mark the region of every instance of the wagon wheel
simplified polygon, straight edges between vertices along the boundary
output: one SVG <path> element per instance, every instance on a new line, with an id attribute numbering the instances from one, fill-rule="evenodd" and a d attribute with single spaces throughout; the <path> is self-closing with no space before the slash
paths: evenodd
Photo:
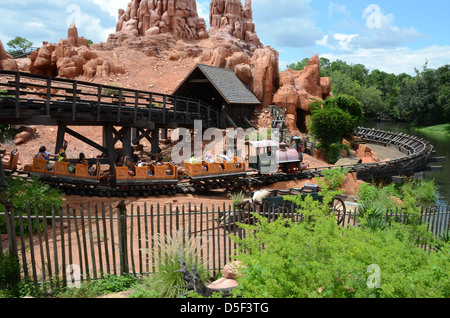
<path id="1" fill-rule="evenodd" d="M 346 212 L 346 208 L 344 200 L 338 197 L 334 197 L 336 198 L 333 198 L 331 206 L 332 208 L 332 212 L 335 216 L 339 216 L 341 217 L 337 220 L 339 226 L 344 220 L 344 219 Z"/>
<path id="2" fill-rule="evenodd" d="M 333 198 L 331 206 L 332 208 L 333 213 L 335 213 L 344 214 L 346 211 L 346 207 L 343 199 L 338 197 L 334 197 L 336 198 Z"/>

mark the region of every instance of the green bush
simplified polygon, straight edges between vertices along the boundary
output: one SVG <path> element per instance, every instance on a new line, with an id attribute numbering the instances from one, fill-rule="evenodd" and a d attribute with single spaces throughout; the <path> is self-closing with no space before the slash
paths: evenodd
<path id="1" fill-rule="evenodd" d="M 14 256 L 9 253 L 2 253 L 0 250 L 0 289 L 8 289 L 16 285 L 20 277 L 20 267 L 19 260 Z"/>
<path id="2" fill-rule="evenodd" d="M 330 108 L 337 107 L 345 111 L 350 114 L 353 120 L 353 126 L 356 127 L 361 124 L 364 118 L 364 114 L 363 107 L 360 101 L 359 101 L 354 97 L 349 95 L 341 94 L 340 95 L 328 98 L 325 100 L 324 105 L 325 108 Z"/>
<path id="3" fill-rule="evenodd" d="M 334 169 L 329 169 L 322 172 L 322 174 L 323 178 L 318 180 L 319 184 L 323 190 L 333 190 L 331 191 L 339 190 L 343 184 L 344 179 L 347 174 L 349 171 L 345 169 L 337 168 L 332 168 Z"/>
<path id="4" fill-rule="evenodd" d="M 20 178 L 12 178 L 10 177 L 5 179 L 7 187 L 3 193 L 0 193 L 0 198 L 6 201 L 10 201 L 17 209 L 21 209 L 24 217 L 26 217 L 28 203 L 30 206 L 30 212 L 33 217 L 35 214 L 35 208 L 37 206 L 38 214 L 42 216 L 42 210 L 43 204 L 45 204 L 47 217 L 51 217 L 53 204 L 55 207 L 55 214 L 57 214 L 63 202 L 62 200 L 64 196 L 60 191 L 42 183 L 35 177 L 28 181 L 28 182 Z M 0 230 L 2 233 L 6 233 L 6 227 L 5 218 L 0 218 Z M 32 229 L 33 234 L 37 229 L 36 219 L 32 217 Z M 19 220 L 15 220 L 15 226 L 16 234 L 20 234 L 20 229 Z M 24 218 L 24 234 L 28 236 L 28 223 Z M 4 210 L 3 205 L 0 205 L 0 211 Z M 40 222 L 41 228 L 43 230 L 43 222 Z"/>
<path id="5" fill-rule="evenodd" d="M 312 135 L 319 139 L 322 145 L 330 145 L 336 143 L 340 143 L 344 137 L 351 133 L 355 127 L 354 124 L 354 120 L 350 114 L 343 110 L 337 107 L 328 107 L 326 108 L 321 108 L 314 111 L 311 116 L 310 129 Z"/>
<path id="6" fill-rule="evenodd" d="M 320 206 L 317 201 L 308 200 L 301 208 L 301 213 L 307 211 L 309 215 L 317 215 L 313 222 L 296 223 L 281 219 L 271 222 L 255 213 L 258 220 L 256 225 L 239 225 L 253 234 L 243 239 L 233 236 L 233 240 L 240 245 L 240 251 L 236 258 L 243 263 L 242 275 L 238 280 L 239 286 L 233 293 L 246 298 L 444 298 L 450 297 L 450 251 L 449 244 L 444 245 L 440 252 L 427 252 L 417 247 L 411 237 L 409 226 L 395 223 L 383 230 L 374 231 L 361 227 L 342 228 L 337 225 L 334 217 L 327 216 L 326 208 Z M 380 270 L 380 286 L 371 286 L 373 276 L 370 265 L 376 265 Z"/>
<path id="7" fill-rule="evenodd" d="M 108 275 L 103 278 L 82 283 L 79 288 L 69 288 L 67 287 L 58 292 L 54 297 L 61 298 L 92 298 L 113 293 L 116 293 L 129 290 L 135 287 L 139 283 L 139 279 L 135 276 L 129 274 L 120 276 L 112 275 Z"/>

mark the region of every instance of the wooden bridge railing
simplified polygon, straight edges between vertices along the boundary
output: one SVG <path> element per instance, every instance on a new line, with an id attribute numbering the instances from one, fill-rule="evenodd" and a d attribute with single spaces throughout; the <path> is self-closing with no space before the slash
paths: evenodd
<path id="1" fill-rule="evenodd" d="M 135 123 L 139 126 L 143 126 L 147 123 L 152 122 L 158 124 L 177 124 L 183 126 L 191 126 L 195 120 L 202 120 L 204 127 L 217 127 L 219 123 L 219 114 L 217 110 L 201 101 L 177 96 L 131 89 L 109 85 L 105 85 L 61 78 L 49 77 L 28 73 L 0 70 L 0 107 L 2 111 L 0 122 L 11 120 L 19 121 L 23 119 L 32 120 L 33 117 L 38 116 L 75 122 L 84 122 L 88 124 L 106 121 L 119 124 L 127 123 L 128 124 Z"/>
<path id="2" fill-rule="evenodd" d="M 359 179 L 367 179 L 381 177 L 390 177 L 403 174 L 412 175 L 417 172 L 426 171 L 427 165 L 433 161 L 434 148 L 429 141 L 415 136 L 411 136 L 403 133 L 388 132 L 371 128 L 358 127 L 354 134 L 356 136 L 367 142 L 378 143 L 387 147 L 393 147 L 406 155 L 397 159 L 390 160 L 390 159 L 378 162 L 372 163 L 341 165 L 325 167 L 308 168 L 305 173 L 320 175 L 322 171 L 335 168 L 347 169 L 351 172 L 356 172 Z"/>

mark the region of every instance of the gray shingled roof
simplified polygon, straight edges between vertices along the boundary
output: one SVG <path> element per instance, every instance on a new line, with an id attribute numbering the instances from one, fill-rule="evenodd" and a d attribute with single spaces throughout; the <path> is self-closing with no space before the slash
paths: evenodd
<path id="1" fill-rule="evenodd" d="M 216 67 L 203 64 L 198 64 L 197 66 L 214 86 L 220 93 L 225 100 L 230 104 L 252 104 L 252 105 L 261 103 L 251 90 L 238 78 L 234 71 Z"/>

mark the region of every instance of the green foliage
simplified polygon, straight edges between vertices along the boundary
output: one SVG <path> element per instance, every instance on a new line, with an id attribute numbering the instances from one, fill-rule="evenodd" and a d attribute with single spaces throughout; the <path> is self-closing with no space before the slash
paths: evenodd
<path id="1" fill-rule="evenodd" d="M 244 195 L 243 191 L 238 192 L 240 193 L 236 193 L 232 194 L 230 199 L 232 200 L 234 204 L 238 204 L 242 202 L 245 198 L 245 193 Z"/>
<path id="2" fill-rule="evenodd" d="M 415 129 L 421 132 L 432 134 L 435 136 L 436 134 L 446 136 L 450 136 L 450 124 L 446 124 L 437 125 L 426 127 L 421 128 L 417 128 Z"/>
<path id="3" fill-rule="evenodd" d="M 358 192 L 359 202 L 362 203 L 378 202 L 388 209 L 394 209 L 399 206 L 394 197 L 403 200 L 407 198 L 413 198 L 416 205 L 435 202 L 437 198 L 437 194 L 438 186 L 434 180 L 426 180 L 408 179 L 403 185 L 391 184 L 384 186 L 377 186 L 372 183 L 365 183 L 360 186 Z"/>
<path id="4" fill-rule="evenodd" d="M 334 217 L 328 216 L 327 210 L 316 201 L 306 200 L 300 211 L 316 216 L 314 223 L 308 222 L 296 223 L 280 219 L 273 222 L 255 214 L 259 222 L 255 225 L 239 225 L 254 234 L 242 239 L 233 236 L 233 240 L 240 244 L 241 249 L 236 258 L 243 263 L 242 275 L 238 280 L 239 286 L 233 293 L 246 298 L 423 298 L 445 298 L 450 296 L 449 259 L 449 246 L 445 245 L 439 253 L 428 253 L 414 245 L 407 227 L 394 223 L 390 227 L 375 231 L 362 227 L 343 228 L 338 226 Z M 372 273 L 367 269 L 375 263 L 381 270 L 380 288 L 371 288 L 368 283 Z"/>
<path id="5" fill-rule="evenodd" d="M 332 62 L 321 57 L 321 77 L 330 77 L 332 92 L 335 96 L 342 94 L 351 95 L 363 104 L 366 116 L 372 118 L 381 115 L 408 122 L 420 126 L 428 126 L 448 123 L 450 119 L 450 75 L 450 64 L 434 69 L 429 69 L 426 62 L 422 70 L 416 70 L 415 76 L 403 73 L 398 75 L 386 73 L 377 69 L 370 71 L 362 64 L 348 64 L 340 59 Z M 287 67 L 296 70 L 302 70 L 307 64 L 308 58 Z"/>
<path id="6" fill-rule="evenodd" d="M 60 298 L 92 298 L 113 293 L 116 293 L 124 291 L 129 290 L 137 286 L 140 281 L 137 277 L 129 274 L 123 275 L 122 276 L 110 275 L 109 274 L 104 277 L 98 280 L 92 280 L 81 284 L 80 288 L 67 288 L 69 287 L 64 288 L 53 297 Z"/>
<path id="7" fill-rule="evenodd" d="M 35 214 L 35 207 L 36 207 L 39 215 L 42 215 L 42 208 L 44 204 L 47 217 L 52 215 L 52 206 L 55 206 L 55 214 L 57 214 L 60 206 L 62 205 L 64 195 L 58 190 L 40 182 L 35 176 L 28 182 L 20 178 L 10 178 L 5 178 L 5 182 L 7 186 L 5 191 L 0 194 L 0 198 L 6 201 L 10 201 L 15 207 L 22 210 L 22 214 L 26 216 L 28 203 L 30 206 L 30 212 L 33 217 Z M 0 230 L 2 233 L 6 233 L 6 225 L 4 218 L 0 218 Z M 37 226 L 35 218 L 31 219 L 33 233 L 37 230 Z M 15 225 L 16 233 L 19 234 L 20 232 L 19 220 L 15 220 Z M 24 222 L 24 234 L 28 236 L 28 222 Z M 41 229 L 43 229 L 43 221 L 40 222 Z M 2 205 L 0 205 L 0 212 L 4 209 Z"/>
<path id="8" fill-rule="evenodd" d="M 156 265 L 157 269 L 155 273 L 145 280 L 141 285 L 140 290 L 140 294 L 146 291 L 153 295 L 158 295 L 163 298 L 175 298 L 180 296 L 187 291 L 183 288 L 186 284 L 181 273 L 177 271 L 181 268 L 179 261 L 179 257 L 177 251 L 180 251 L 189 269 L 192 270 L 194 263 L 196 266 L 202 281 L 206 281 L 208 277 L 206 266 L 200 256 L 200 251 L 202 247 L 200 243 L 200 238 L 193 238 L 189 236 L 182 229 L 169 235 L 158 235 L 153 238 L 154 247 L 151 251 L 147 251 L 153 255 L 156 259 Z"/>
<path id="9" fill-rule="evenodd" d="M 353 131 L 354 127 L 354 120 L 350 114 L 340 108 L 334 107 L 324 108 L 318 109 L 311 114 L 310 129 L 311 134 L 321 141 L 322 144 L 329 145 L 336 143 L 341 142 L 343 138 Z"/>
<path id="10" fill-rule="evenodd" d="M 11 50 L 8 50 L 8 54 L 15 55 L 21 54 L 25 52 L 28 49 L 32 47 L 33 43 L 22 37 L 18 36 L 8 42 L 7 41 L 7 46 L 11 48 Z"/>
<path id="11" fill-rule="evenodd" d="M 10 125 L 0 125 L 0 142 L 3 143 L 12 143 L 15 135 L 21 131 L 17 129 L 15 129 Z"/>
<path id="12" fill-rule="evenodd" d="M 322 172 L 322 179 L 318 179 L 318 182 L 322 190 L 327 191 L 327 190 L 334 191 L 338 190 L 342 187 L 345 176 L 347 175 L 349 171 L 345 169 L 337 168 L 332 168 L 334 169 L 329 169 Z"/>
<path id="13" fill-rule="evenodd" d="M 148 289 L 146 286 L 142 285 L 138 285 L 138 286 L 134 288 L 134 289 L 130 294 L 128 298 L 142 298 L 146 299 L 161 298 L 161 294 L 158 292 L 152 289 Z"/>
<path id="14" fill-rule="evenodd" d="M 324 102 L 314 101 L 311 108 L 312 114 L 309 121 L 309 128 L 312 135 L 320 141 L 319 147 L 327 150 L 327 161 L 332 164 L 336 163 L 339 159 L 343 150 L 348 152 L 349 148 L 342 144 L 342 140 L 353 132 L 362 121 L 364 117 L 363 107 L 361 103 L 353 97 L 348 95 L 340 95 L 326 99 Z"/>
<path id="15" fill-rule="evenodd" d="M 20 276 L 20 267 L 19 260 L 14 256 L 9 253 L 3 253 L 0 250 L 0 289 L 5 289 L 10 291 L 14 289 L 14 287 L 17 283 Z"/>

